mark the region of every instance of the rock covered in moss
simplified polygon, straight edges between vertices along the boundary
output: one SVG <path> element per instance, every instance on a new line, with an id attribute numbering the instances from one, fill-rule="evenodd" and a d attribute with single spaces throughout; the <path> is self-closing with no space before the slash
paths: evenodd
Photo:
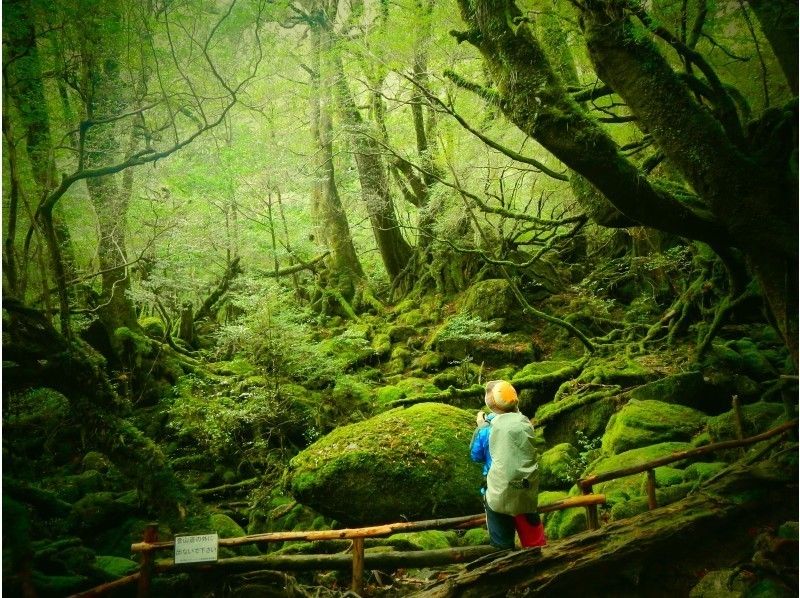
<path id="1" fill-rule="evenodd" d="M 95 558 L 94 564 L 95 568 L 100 570 L 105 578 L 110 581 L 133 573 L 140 567 L 136 562 L 126 558 L 115 556 L 102 555 Z"/>
<path id="2" fill-rule="evenodd" d="M 486 321 L 503 318 L 519 313 L 519 307 L 508 281 L 504 279 L 489 279 L 475 283 L 464 293 L 462 301 L 462 309 Z"/>
<path id="3" fill-rule="evenodd" d="M 748 584 L 743 581 L 743 577 L 737 574 L 734 569 L 720 569 L 718 570 L 708 571 L 692 589 L 689 594 L 689 598 L 740 598 L 747 595 Z"/>
<path id="4" fill-rule="evenodd" d="M 779 424 L 780 419 L 785 415 L 785 409 L 782 404 L 763 402 L 759 402 L 741 406 L 743 431 L 745 437 L 755 435 L 765 431 Z M 736 439 L 737 435 L 733 410 L 708 419 L 708 429 L 712 442 L 717 442 Z"/>
<path id="5" fill-rule="evenodd" d="M 473 546 L 486 545 L 490 543 L 488 531 L 484 526 L 480 528 L 474 528 L 466 531 L 461 539 L 461 545 L 466 546 Z"/>
<path id="6" fill-rule="evenodd" d="M 683 473 L 684 479 L 686 481 L 693 481 L 702 482 L 712 477 L 729 465 L 723 462 L 698 462 L 688 465 Z"/>
<path id="7" fill-rule="evenodd" d="M 468 449 L 474 428 L 474 415 L 466 411 L 438 403 L 424 403 L 405 409 L 394 409 L 362 422 L 338 428 L 297 455 L 289 464 L 291 491 L 297 500 L 323 514 L 349 524 L 361 524 L 465 515 L 482 511 L 478 490 L 482 482 L 481 467 L 469 460 Z"/>
<path id="8" fill-rule="evenodd" d="M 539 463 L 540 476 L 539 481 L 540 489 L 555 489 L 568 488 L 575 482 L 575 478 L 579 476 L 580 472 L 575 470 L 578 464 L 578 450 L 569 443 L 561 443 L 542 453 Z"/>
<path id="9" fill-rule="evenodd" d="M 214 513 L 209 518 L 209 526 L 212 531 L 218 533 L 219 538 L 236 538 L 246 536 L 245 532 L 242 527 L 227 515 L 220 513 Z M 250 544 L 237 547 L 237 551 L 241 554 L 247 556 L 258 556 L 260 552 L 255 544 Z M 231 549 L 221 549 L 221 551 L 227 552 Z"/>
<path id="10" fill-rule="evenodd" d="M 652 400 L 631 400 L 617 413 L 612 416 L 608 423 L 605 433 L 602 438 L 602 452 L 609 454 L 617 454 L 633 449 L 668 441 L 688 441 L 704 427 L 706 418 L 705 413 L 689 407 Z"/>
<path id="11" fill-rule="evenodd" d="M 730 408 L 730 396 L 720 385 L 715 385 L 700 372 L 684 372 L 659 379 L 633 389 L 629 393 L 629 397 L 638 401 L 653 400 L 692 407 L 709 414 L 718 414 Z"/>
<path id="12" fill-rule="evenodd" d="M 456 535 L 454 531 L 431 530 L 424 530 L 424 531 L 393 534 L 381 542 L 381 544 L 394 547 L 400 550 L 433 550 L 450 548 L 456 541 Z"/>

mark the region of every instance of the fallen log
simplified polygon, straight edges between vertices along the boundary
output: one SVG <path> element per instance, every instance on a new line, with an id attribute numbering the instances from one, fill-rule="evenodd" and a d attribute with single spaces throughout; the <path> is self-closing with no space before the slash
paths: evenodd
<path id="1" fill-rule="evenodd" d="M 635 595 L 687 595 L 692 586 L 708 567 L 717 565 L 722 557 L 722 546 L 739 547 L 748 546 L 752 555 L 753 540 L 745 529 L 760 521 L 777 522 L 795 519 L 797 502 L 796 467 L 763 462 L 749 469 L 743 464 L 732 469 L 728 475 L 676 502 L 631 518 L 615 521 L 598 530 L 581 533 L 543 547 L 541 552 L 519 551 L 499 555 L 497 559 L 475 568 L 469 568 L 412 595 L 427 598 L 471 597 L 480 598 L 511 595 L 530 595 L 559 596 L 583 594 L 596 596 Z M 741 552 L 729 559 L 724 566 L 734 566 Z"/>

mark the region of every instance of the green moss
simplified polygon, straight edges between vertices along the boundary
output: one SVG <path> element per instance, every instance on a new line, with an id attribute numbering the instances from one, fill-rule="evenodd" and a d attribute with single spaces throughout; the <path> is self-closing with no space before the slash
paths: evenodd
<path id="1" fill-rule="evenodd" d="M 636 497 L 624 502 L 616 503 L 611 509 L 611 520 L 617 520 L 627 518 L 643 513 L 649 509 L 647 496 Z M 656 501 L 658 506 L 664 506 L 682 499 L 694 488 L 694 484 L 687 483 L 670 486 L 656 491 Z"/>
<path id="2" fill-rule="evenodd" d="M 399 324 L 399 325 L 390 326 L 387 330 L 388 337 L 392 343 L 404 343 L 416 334 L 415 330 L 412 326 Z"/>
<path id="3" fill-rule="evenodd" d="M 595 384 L 618 385 L 624 387 L 643 384 L 655 377 L 654 372 L 646 368 L 637 362 L 623 358 L 618 358 L 611 360 L 601 360 L 592 362 L 584 368 L 577 381 Z"/>
<path id="4" fill-rule="evenodd" d="M 687 443 L 683 442 L 663 442 L 657 444 L 630 450 L 614 455 L 604 456 L 589 465 L 585 474 L 596 473 L 602 473 L 645 463 L 677 452 L 689 450 L 692 446 Z M 679 467 L 681 462 L 672 463 L 672 467 Z"/>
<path id="5" fill-rule="evenodd" d="M 468 449 L 474 427 L 474 414 L 444 404 L 424 403 L 405 409 L 394 409 L 362 422 L 338 428 L 296 456 L 290 463 L 291 493 L 301 502 L 328 516 L 347 523 L 367 523 L 462 515 L 480 511 L 479 489 L 482 480 L 480 467 L 469 460 Z"/>
<path id="6" fill-rule="evenodd" d="M 106 456 L 99 452 L 95 451 L 90 451 L 83 457 L 82 462 L 83 469 L 86 471 L 91 471 L 104 472 L 108 470 L 110 466 L 110 462 Z"/>
<path id="7" fill-rule="evenodd" d="M 131 574 L 138 570 L 139 565 L 135 562 L 125 558 L 114 556 L 97 556 L 94 562 L 94 566 L 102 571 L 103 576 L 109 580 L 111 580 Z"/>
<path id="8" fill-rule="evenodd" d="M 126 517 L 132 513 L 130 507 L 116 500 L 112 492 L 97 492 L 86 495 L 74 504 L 69 519 L 70 528 L 82 535 L 89 535 L 101 529 L 111 527 L 121 519 Z"/>
<path id="9" fill-rule="evenodd" d="M 558 527 L 557 534 L 554 538 L 563 538 L 587 530 L 586 515 L 585 508 L 570 508 L 562 510 L 562 516 Z"/>
<path id="10" fill-rule="evenodd" d="M 45 387 L 30 389 L 19 395 L 12 394 L 8 399 L 7 412 L 4 416 L 4 425 L 18 426 L 54 426 L 70 414 L 70 403 L 68 398 L 58 391 Z"/>
<path id="11" fill-rule="evenodd" d="M 159 340 L 163 339 L 165 336 L 165 327 L 163 321 L 158 317 L 146 317 L 139 320 L 139 323 L 146 335 L 154 339 Z"/>
<path id="12" fill-rule="evenodd" d="M 680 484 L 684 481 L 684 474 L 683 470 L 666 466 L 664 466 L 655 468 L 654 472 L 655 474 L 656 488 L 664 488 Z M 645 495 L 647 491 L 646 481 L 646 477 L 645 475 L 640 486 L 640 492 Z"/>
<path id="13" fill-rule="evenodd" d="M 394 534 L 385 539 L 382 543 L 403 550 L 426 550 L 447 549 L 454 543 L 455 533 L 436 530 L 425 530 L 427 531 Z"/>
<path id="14" fill-rule="evenodd" d="M 420 369 L 426 372 L 436 372 L 442 367 L 444 360 L 440 353 L 427 351 L 412 361 L 412 367 Z"/>
<path id="15" fill-rule="evenodd" d="M 512 316 L 520 312 L 520 308 L 511 290 L 510 283 L 504 279 L 487 279 L 474 284 L 463 294 L 461 304 L 463 310 L 485 321 Z"/>
<path id="16" fill-rule="evenodd" d="M 690 598 L 739 598 L 746 595 L 747 585 L 743 580 L 741 576 L 736 574 L 736 571 L 732 569 L 713 570 L 705 574 L 698 584 L 693 588 L 689 594 Z"/>
<path id="17" fill-rule="evenodd" d="M 219 534 L 219 538 L 235 538 L 242 537 L 246 535 L 245 531 L 235 521 L 225 514 L 220 513 L 216 513 L 209 516 L 209 526 L 211 530 Z M 237 547 L 235 552 L 229 549 L 220 549 L 221 557 L 223 552 L 230 551 L 230 556 L 237 553 L 244 556 L 258 556 L 260 552 L 255 544 L 250 544 Z"/>
<path id="18" fill-rule="evenodd" d="M 323 340 L 317 347 L 317 351 L 322 355 L 330 359 L 332 362 L 345 371 L 368 362 L 375 357 L 375 353 L 369 342 L 362 338 L 341 335 L 330 339 Z"/>
<path id="19" fill-rule="evenodd" d="M 705 414 L 689 407 L 652 400 L 631 400 L 617 413 L 612 416 L 608 423 L 605 433 L 602 438 L 602 452 L 609 454 L 618 454 L 632 449 L 668 441 L 688 441 L 703 428 L 706 418 Z"/>
<path id="20" fill-rule="evenodd" d="M 466 531 L 461 540 L 461 544 L 465 546 L 473 546 L 486 545 L 490 543 L 488 531 L 485 527 L 475 528 Z"/>
<path id="21" fill-rule="evenodd" d="M 563 515 L 563 511 L 554 511 L 541 514 L 545 529 L 546 536 L 550 539 L 556 539 L 558 536 L 558 531 Z M 567 492 L 559 491 L 540 491 L 538 497 L 538 505 L 544 505 L 554 503 L 569 496 Z"/>
<path id="22" fill-rule="evenodd" d="M 380 333 L 375 335 L 372 341 L 371 347 L 377 357 L 384 358 L 390 355 L 391 351 L 391 341 L 389 335 L 384 333 Z"/>
<path id="23" fill-rule="evenodd" d="M 654 400 L 663 402 L 689 406 L 698 409 L 703 410 L 716 404 L 716 396 L 720 392 L 706 381 L 702 373 L 698 372 L 685 372 L 665 377 L 632 389 L 629 394 L 630 398 L 641 401 L 648 400 Z"/>
<path id="24" fill-rule="evenodd" d="M 779 527 L 777 534 L 779 538 L 797 541 L 800 539 L 800 530 L 798 526 L 798 522 L 794 521 L 789 521 L 791 522 L 786 522 Z"/>
<path id="25" fill-rule="evenodd" d="M 578 450 L 569 443 L 561 443 L 544 452 L 540 457 L 539 466 L 540 477 L 539 482 L 541 489 L 553 489 L 568 488 L 574 483 L 580 472 L 576 471 L 578 464 Z"/>
<path id="26" fill-rule="evenodd" d="M 767 430 L 776 425 L 777 421 L 785 415 L 783 404 L 761 402 L 742 406 L 743 432 L 746 437 L 758 434 Z M 735 439 L 736 435 L 734 412 L 730 411 L 708 419 L 708 430 L 713 442 L 717 442 Z"/>
<path id="27" fill-rule="evenodd" d="M 767 358 L 749 338 L 735 340 L 730 342 L 728 346 L 736 351 L 741 356 L 741 365 L 745 373 L 759 381 L 770 379 L 775 377 L 777 372 Z"/>
<path id="28" fill-rule="evenodd" d="M 46 481 L 45 488 L 52 488 L 56 496 L 68 502 L 73 503 L 90 493 L 102 491 L 104 484 L 103 476 L 100 472 L 93 470 L 89 470 L 78 475 L 70 476 L 60 476 Z"/>
<path id="29" fill-rule="evenodd" d="M 430 316 L 426 316 L 420 309 L 412 309 L 399 315 L 396 322 L 400 325 L 412 327 L 416 328 L 417 327 L 430 322 L 431 320 Z"/>
<path id="30" fill-rule="evenodd" d="M 700 462 L 689 464 L 689 466 L 683 471 L 684 481 L 697 481 L 702 482 L 709 479 L 718 473 L 728 465 L 723 462 L 712 462 L 710 463 Z"/>

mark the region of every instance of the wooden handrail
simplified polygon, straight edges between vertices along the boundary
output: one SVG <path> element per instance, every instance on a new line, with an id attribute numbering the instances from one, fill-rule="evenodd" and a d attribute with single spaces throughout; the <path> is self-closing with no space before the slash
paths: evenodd
<path id="1" fill-rule="evenodd" d="M 698 448 L 685 451 L 681 451 L 641 464 L 598 474 L 591 475 L 577 481 L 582 490 L 589 489 L 595 484 L 639 473 L 677 461 L 717 451 L 744 446 L 765 440 L 776 435 L 786 432 L 797 426 L 799 420 L 792 420 L 761 434 L 739 440 L 726 441 L 707 445 Z"/>
<path id="2" fill-rule="evenodd" d="M 298 531 L 265 533 L 233 538 L 221 538 L 218 542 L 220 547 L 230 547 L 262 542 L 296 541 L 301 540 L 312 541 L 380 537 L 402 532 L 429 530 L 439 528 L 476 527 L 485 524 L 485 513 L 458 517 L 410 522 L 401 522 L 358 528 L 348 528 L 335 530 Z M 582 496 L 571 497 L 539 506 L 537 511 L 541 513 L 575 507 L 603 504 L 606 500 L 604 495 L 591 494 Z M 174 540 L 161 542 L 139 542 L 131 545 L 131 552 L 147 552 L 174 548 Z"/>

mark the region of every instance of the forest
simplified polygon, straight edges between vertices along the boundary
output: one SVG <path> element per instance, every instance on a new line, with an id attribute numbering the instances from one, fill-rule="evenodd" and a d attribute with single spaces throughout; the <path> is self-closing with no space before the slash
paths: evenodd
<path id="1" fill-rule="evenodd" d="M 798 592 L 798 3 L 789 0 L 2 0 L 2 215 L 2 590 L 6 596 L 573 596 L 794 597 Z M 481 465 L 470 461 L 470 443 L 488 380 L 510 381 L 533 428 L 540 453 L 538 499 L 548 542 L 542 549 L 489 552 L 487 527 L 399 528 L 356 541 L 336 530 L 481 515 Z M 173 564 L 171 551 L 136 552 L 132 545 L 194 534 L 218 534 L 218 561 L 199 566 Z M 285 533 L 305 540 L 244 543 L 249 535 Z M 582 495 L 602 495 L 593 508 L 564 508 Z M 350 558 L 367 562 L 358 586 L 350 569 Z"/>

